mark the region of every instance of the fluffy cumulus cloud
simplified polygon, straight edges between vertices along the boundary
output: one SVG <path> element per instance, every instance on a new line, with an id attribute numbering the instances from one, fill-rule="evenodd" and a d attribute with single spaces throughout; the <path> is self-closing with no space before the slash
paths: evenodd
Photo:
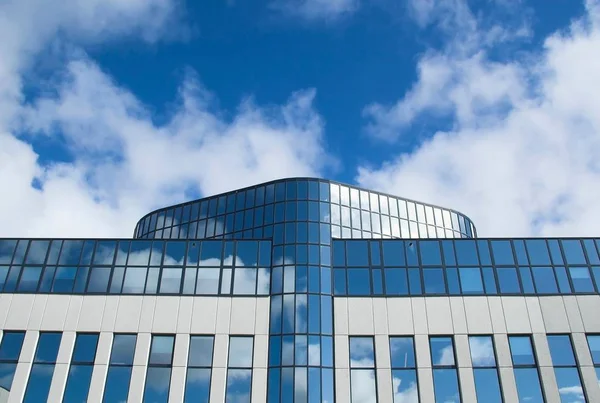
<path id="1" fill-rule="evenodd" d="M 600 211 L 595 204 L 600 192 L 600 92 L 592 90 L 600 85 L 600 60 L 591 56 L 600 52 L 600 1 L 587 0 L 585 14 L 571 24 L 569 28 L 551 35 L 544 40 L 543 49 L 500 57 L 503 44 L 527 36 L 527 29 L 502 30 L 493 24 L 482 24 L 462 0 L 425 2 L 421 6 L 432 7 L 432 15 L 445 15 L 439 26 L 449 39 L 441 49 L 427 51 L 418 61 L 418 79 L 410 90 L 394 105 L 372 104 L 364 111 L 369 121 L 367 130 L 376 137 L 393 143 L 409 132 L 412 124 L 421 119 L 445 118 L 450 122 L 450 129 L 438 131 L 415 148 L 380 164 L 360 167 L 357 180 L 362 185 L 459 209 L 474 219 L 481 236 L 549 235 L 564 236 L 597 236 Z M 437 14 L 436 4 L 451 5 L 454 14 Z M 445 30 L 445 26 L 466 27 L 453 36 Z M 421 24 L 431 23 L 426 19 L 420 19 Z"/>
<path id="2" fill-rule="evenodd" d="M 298 18 L 302 20 L 310 22 L 323 21 L 332 21 L 354 13 L 359 7 L 359 0 L 275 0 L 270 4 L 273 9 L 287 16 Z"/>
<path id="3" fill-rule="evenodd" d="M 0 235 L 6 236 L 131 236 L 137 218 L 154 208 L 183 201 L 191 195 L 215 193 L 283 176 L 316 175 L 331 162 L 322 147 L 323 122 L 312 106 L 315 90 L 295 92 L 284 105 L 258 106 L 250 99 L 244 100 L 232 117 L 217 109 L 212 96 L 190 72 L 181 84 L 178 98 L 169 117 L 157 124 L 149 108 L 116 82 L 83 52 L 85 45 L 128 37 L 150 42 L 183 34 L 177 23 L 181 9 L 175 0 L 87 1 L 71 0 L 52 5 L 52 11 L 42 12 L 50 6 L 45 0 L 13 0 L 0 5 L 0 57 L 0 188 L 5 189 L 0 202 Z M 54 60 L 61 60 L 51 79 L 44 81 L 44 89 L 37 95 L 25 97 L 25 88 L 43 54 L 61 48 Z M 55 161 L 41 160 L 34 144 L 57 144 L 70 157 Z"/>

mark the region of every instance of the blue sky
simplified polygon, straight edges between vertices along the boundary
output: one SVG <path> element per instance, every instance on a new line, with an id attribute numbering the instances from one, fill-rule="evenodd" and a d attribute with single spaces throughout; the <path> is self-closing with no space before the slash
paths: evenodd
<path id="1" fill-rule="evenodd" d="M 598 0 L 369 0 L 264 0 L 256 1 L 111 0 L 65 1 L 58 6 L 45 0 L 9 0 L 0 5 L 0 35 L 7 39 L 0 47 L 0 184 L 9 190 L 0 205 L 0 236 L 129 236 L 137 219 L 151 209 L 284 176 L 322 176 L 460 210 L 476 221 L 480 235 L 598 235 L 593 222 L 600 222 L 600 214 L 593 206 L 600 179 L 597 161 L 600 154 L 600 96 L 590 89 L 600 82 L 600 63 L 592 55 L 600 51 L 600 6 Z"/>

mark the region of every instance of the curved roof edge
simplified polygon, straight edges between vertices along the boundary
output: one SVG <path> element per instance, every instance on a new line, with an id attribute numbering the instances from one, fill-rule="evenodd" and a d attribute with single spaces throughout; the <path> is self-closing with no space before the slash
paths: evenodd
<path id="1" fill-rule="evenodd" d="M 353 188 L 364 191 L 376 193 L 390 197 L 397 198 L 407 201 L 425 205 L 450 211 L 463 216 L 464 217 L 469 220 L 473 227 L 473 238 L 477 238 L 477 230 L 474 221 L 467 215 L 457 210 L 450 208 L 415 200 L 392 194 L 370 189 L 364 188 L 354 185 L 327 179 L 315 177 L 286 177 L 256 184 L 216 194 L 164 207 L 151 211 L 140 218 L 137 222 L 134 229 L 134 239 L 135 237 L 135 230 L 139 225 L 141 221 L 155 213 L 168 210 L 209 199 L 247 190 L 261 186 L 265 186 L 282 182 L 302 180 L 319 181 Z"/>

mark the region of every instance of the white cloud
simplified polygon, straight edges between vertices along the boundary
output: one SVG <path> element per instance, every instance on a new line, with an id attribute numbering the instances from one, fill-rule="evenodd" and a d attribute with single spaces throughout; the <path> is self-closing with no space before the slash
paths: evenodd
<path id="1" fill-rule="evenodd" d="M 354 13 L 359 7 L 359 0 L 274 0 L 271 4 L 271 8 L 288 16 L 295 17 L 310 22 L 335 20 Z"/>
<path id="2" fill-rule="evenodd" d="M 485 40 L 487 31 L 479 28 L 475 33 L 476 47 L 469 49 L 462 48 L 452 41 L 441 50 L 427 52 L 419 62 L 419 78 L 407 95 L 391 106 L 373 105 L 366 110 L 372 119 L 369 128 L 374 135 L 393 141 L 417 120 L 441 116 L 451 119 L 451 130 L 438 132 L 417 147 L 377 166 L 361 166 L 356 180 L 362 185 L 458 209 L 473 218 L 480 236 L 539 236 L 596 236 L 600 213 L 595 205 L 600 193 L 600 135 L 600 94 L 590 89 L 600 86 L 600 60 L 589 56 L 600 51 L 600 3 L 596 0 L 586 2 L 587 13 L 565 32 L 556 33 L 546 39 L 542 50 L 503 60 L 493 59 Z"/>

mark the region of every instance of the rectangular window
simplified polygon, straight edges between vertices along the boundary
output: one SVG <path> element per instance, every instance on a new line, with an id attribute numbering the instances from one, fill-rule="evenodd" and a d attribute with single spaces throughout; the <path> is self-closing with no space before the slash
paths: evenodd
<path id="1" fill-rule="evenodd" d="M 377 402 L 377 392 L 375 362 L 374 341 L 373 337 L 350 337 L 349 342 L 350 354 L 351 402 L 356 403 L 368 403 Z"/>
<path id="2" fill-rule="evenodd" d="M 89 334 L 81 333 L 77 335 L 68 375 L 66 389 L 63 398 L 63 402 L 82 402 L 87 400 L 91 379 L 98 342 L 99 334 Z"/>
<path id="3" fill-rule="evenodd" d="M 25 332 L 4 332 L 0 345 L 0 388 L 9 392 L 11 388 L 21 350 L 22 348 Z"/>
<path id="4" fill-rule="evenodd" d="M 407 336 L 390 336 L 390 351 L 392 374 L 392 383 L 394 403 L 413 403 L 419 401 L 415 354 L 413 337 Z"/>
<path id="5" fill-rule="evenodd" d="M 580 402 L 585 402 L 586 400 L 577 365 L 573 351 L 572 343 L 569 335 L 547 335 L 548 343 L 551 355 L 560 396 L 563 403 L 567 403 L 575 401 Z"/>
<path id="6" fill-rule="evenodd" d="M 436 403 L 447 403 L 451 402 L 456 403 L 461 402 L 453 340 L 452 336 L 437 336 L 435 337 L 430 337 L 430 345 L 433 373 L 435 400 Z"/>
<path id="7" fill-rule="evenodd" d="M 200 402 L 204 403 L 209 402 L 211 372 L 213 356 L 214 336 L 196 336 L 192 335 L 190 339 L 190 345 L 189 350 L 184 402 Z"/>
<path id="8" fill-rule="evenodd" d="M 502 398 L 495 355 L 493 340 L 491 336 L 470 336 L 469 339 L 470 352 L 474 374 L 477 398 L 478 401 L 483 402 L 496 403 L 494 402 L 502 403 Z"/>
<path id="9" fill-rule="evenodd" d="M 166 403 L 168 401 L 172 364 L 175 337 L 172 335 L 153 335 L 152 340 L 143 401 L 146 402 L 158 403 L 162 402 Z"/>
<path id="10" fill-rule="evenodd" d="M 588 335 L 587 338 L 593 363 L 595 367 L 596 377 L 600 386 L 600 335 Z"/>
<path id="11" fill-rule="evenodd" d="M 254 338 L 251 336 L 231 336 L 229 342 L 228 369 L 227 374 L 226 395 L 225 399 L 226 403 L 250 403 L 251 399 L 251 386 L 252 376 L 253 354 Z"/>
<path id="12" fill-rule="evenodd" d="M 509 336 L 509 342 L 514 373 L 519 398 L 519 402 L 536 403 L 543 403 L 544 399 L 542 393 L 537 365 L 530 336 Z"/>
<path id="13" fill-rule="evenodd" d="M 123 402 L 127 401 L 131 376 L 133 361 L 137 338 L 137 336 L 132 334 L 115 334 L 113 340 L 111 353 L 103 401 L 104 403 L 117 402 Z"/>
<path id="14" fill-rule="evenodd" d="M 62 334 L 54 332 L 40 333 L 36 351 L 27 386 L 23 402 L 30 403 L 34 403 L 47 401 L 56 362 Z"/>

